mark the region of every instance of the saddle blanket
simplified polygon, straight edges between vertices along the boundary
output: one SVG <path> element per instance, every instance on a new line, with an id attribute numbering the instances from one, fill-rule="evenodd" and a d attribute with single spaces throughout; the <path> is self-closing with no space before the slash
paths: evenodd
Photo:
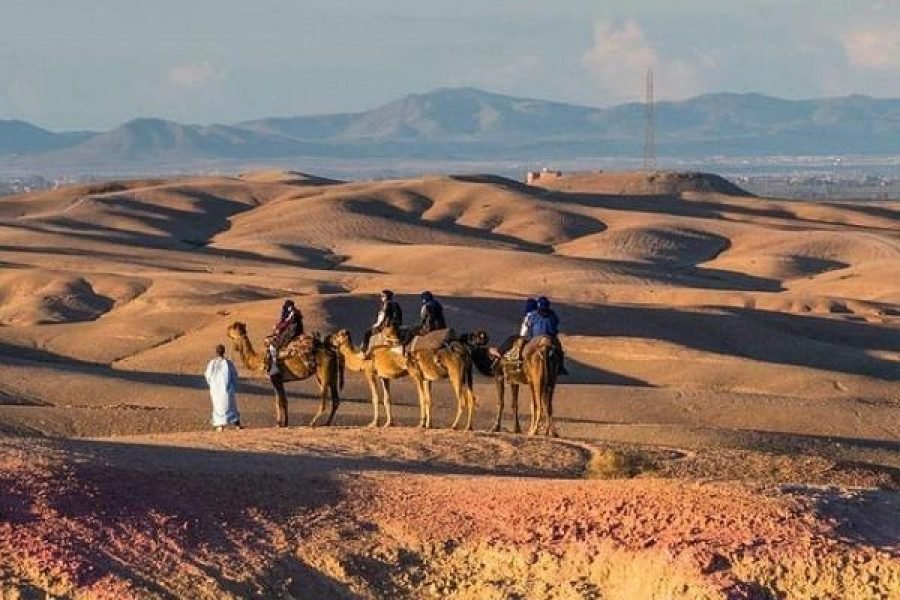
<path id="1" fill-rule="evenodd" d="M 439 329 L 423 335 L 416 336 L 409 344 L 408 351 L 413 352 L 419 350 L 435 350 L 444 345 L 451 336 L 451 329 Z"/>

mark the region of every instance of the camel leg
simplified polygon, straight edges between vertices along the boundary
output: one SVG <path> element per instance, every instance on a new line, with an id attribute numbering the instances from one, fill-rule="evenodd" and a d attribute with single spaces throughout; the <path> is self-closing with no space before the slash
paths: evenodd
<path id="1" fill-rule="evenodd" d="M 381 379 L 381 384 L 383 392 L 383 401 L 386 414 L 386 420 L 383 427 L 387 428 L 393 425 L 392 417 L 390 387 L 390 380 L 386 379 Z"/>
<path id="2" fill-rule="evenodd" d="M 464 385 L 462 382 L 461 374 L 458 373 L 448 372 L 448 377 L 450 380 L 453 391 L 456 398 L 456 415 L 450 427 L 451 429 L 456 430 L 463 413 L 464 407 L 466 400 Z"/>
<path id="3" fill-rule="evenodd" d="M 278 427 L 287 427 L 288 423 L 287 406 L 287 399 L 282 375 L 280 373 L 275 375 L 270 376 L 270 380 L 275 392 L 275 397 L 274 401 L 276 418 L 276 423 Z"/>
<path id="4" fill-rule="evenodd" d="M 521 435 L 522 431 L 519 418 L 519 392 L 520 388 L 519 384 L 510 384 L 512 409 L 514 418 L 514 427 L 513 432 Z"/>
<path id="5" fill-rule="evenodd" d="M 560 437 L 553 421 L 553 401 L 555 389 L 555 385 L 552 384 L 548 386 L 546 394 L 547 401 L 545 407 L 547 424 L 546 431 L 546 435 L 550 437 Z"/>
<path id="6" fill-rule="evenodd" d="M 425 427 L 426 418 L 425 411 L 425 407 L 426 403 L 425 396 L 424 381 L 416 378 L 415 383 L 419 402 L 420 416 L 418 427 Z"/>
<path id="7" fill-rule="evenodd" d="M 424 401 L 423 405 L 424 407 L 423 416 L 424 422 L 422 426 L 426 429 L 430 429 L 432 425 L 431 420 L 432 390 L 432 382 L 428 380 L 423 380 L 422 384 L 424 393 Z"/>
<path id="8" fill-rule="evenodd" d="M 531 382 L 532 412 L 532 417 L 528 432 L 529 437 L 536 434 L 542 417 L 542 402 L 541 391 L 539 382 Z"/>
<path id="9" fill-rule="evenodd" d="M 315 427 L 319 418 L 325 413 L 326 407 L 327 384 L 319 384 L 319 400 L 320 398 L 319 406 L 317 411 L 309 423 L 309 426 Z"/>
<path id="10" fill-rule="evenodd" d="M 465 390 L 468 410 L 467 419 L 465 430 L 468 431 L 473 431 L 473 425 L 474 413 L 477 400 L 473 390 L 467 386 Z"/>
<path id="11" fill-rule="evenodd" d="M 378 377 L 373 373 L 365 373 L 370 390 L 373 413 L 372 421 L 366 427 L 377 427 L 379 420 L 379 397 L 377 389 L 378 387 Z"/>
<path id="12" fill-rule="evenodd" d="M 496 378 L 495 382 L 497 398 L 497 410 L 496 419 L 492 431 L 495 433 L 500 431 L 501 429 L 502 416 L 504 408 L 505 386 L 504 382 L 502 378 Z"/>
<path id="13" fill-rule="evenodd" d="M 340 403 L 340 398 L 337 383 L 335 380 L 329 382 L 327 386 L 330 393 L 331 409 L 325 424 L 327 426 L 331 425 Z"/>

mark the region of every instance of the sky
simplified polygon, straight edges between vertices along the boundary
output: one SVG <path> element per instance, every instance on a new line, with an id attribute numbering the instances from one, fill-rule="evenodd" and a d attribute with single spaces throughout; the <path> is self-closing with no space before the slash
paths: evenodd
<path id="1" fill-rule="evenodd" d="M 597 106 L 643 99 L 646 69 L 653 68 L 656 98 L 672 101 L 714 92 L 753 92 L 792 99 L 857 94 L 900 98 L 900 0 L 153 0 L 0 0 L 0 119 L 21 119 L 55 130 L 108 129 L 138 116 L 153 116 L 188 123 L 232 123 L 252 118 L 362 111 L 401 97 L 441 87 L 473 86 L 499 93 Z"/>

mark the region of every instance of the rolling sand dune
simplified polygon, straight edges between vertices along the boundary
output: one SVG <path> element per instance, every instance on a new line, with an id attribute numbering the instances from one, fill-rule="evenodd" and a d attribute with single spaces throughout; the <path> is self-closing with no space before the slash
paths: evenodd
<path id="1" fill-rule="evenodd" d="M 0 200 L 0 595 L 85 597 L 484 598 L 900 598 L 900 202 L 803 202 L 753 197 L 715 175 L 654 172 L 583 174 L 531 186 L 491 175 L 429 176 L 408 180 L 341 182 L 299 172 L 264 171 L 233 177 L 191 177 L 82 185 Z M 275 430 L 268 380 L 239 366 L 243 431 L 208 432 L 209 400 L 200 373 L 231 322 L 246 322 L 254 344 L 268 331 L 285 297 L 295 298 L 309 330 L 328 334 L 346 326 L 357 340 L 375 317 L 378 291 L 395 289 L 408 321 L 416 319 L 419 291 L 436 293 L 457 332 L 485 329 L 496 344 L 517 330 L 525 297 L 550 296 L 560 314 L 570 374 L 557 389 L 555 409 L 563 440 L 528 439 L 515 435 L 359 428 L 372 418 L 368 391 L 359 375 L 348 373 L 335 428 Z M 289 384 L 291 425 L 305 422 L 314 409 L 314 383 Z M 493 382 L 476 375 L 476 429 L 488 429 L 496 410 Z M 419 416 L 412 384 L 395 383 L 395 420 L 411 426 Z M 448 385 L 436 385 L 436 423 L 449 424 L 454 406 Z"/>

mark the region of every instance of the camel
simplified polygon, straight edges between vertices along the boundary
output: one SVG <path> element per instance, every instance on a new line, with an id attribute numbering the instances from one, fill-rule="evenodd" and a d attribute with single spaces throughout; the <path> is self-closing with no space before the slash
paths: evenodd
<path id="1" fill-rule="evenodd" d="M 287 398 L 284 383 L 292 381 L 300 381 L 315 376 L 320 392 L 320 407 L 309 424 L 314 427 L 325 412 L 327 399 L 331 400 L 331 409 L 324 425 L 330 425 L 340 402 L 338 389 L 343 386 L 343 376 L 338 355 L 326 343 L 316 340 L 314 346 L 315 367 L 312 367 L 298 356 L 291 356 L 277 361 L 281 372 L 275 375 L 268 376 L 275 393 L 275 409 L 277 426 L 282 427 L 288 426 Z M 255 351 L 247 333 L 246 324 L 236 321 L 227 329 L 227 334 L 232 343 L 233 348 L 239 355 L 245 367 L 253 371 L 265 373 L 266 365 L 265 357 Z"/>
<path id="2" fill-rule="evenodd" d="M 532 419 L 528 434 L 533 435 L 538 434 L 542 420 L 546 420 L 545 436 L 558 437 L 558 433 L 553 422 L 553 401 L 557 379 L 562 367 L 562 358 L 556 342 L 550 336 L 540 336 L 530 341 L 523 352 L 523 370 L 531 385 L 532 397 Z"/>
<path id="3" fill-rule="evenodd" d="M 344 364 L 349 371 L 362 373 L 369 386 L 373 408 L 373 419 L 367 426 L 372 427 L 377 426 L 380 420 L 378 386 L 382 388 L 382 396 L 386 417 L 383 427 L 390 427 L 393 423 L 391 406 L 390 381 L 396 379 L 410 375 L 415 379 L 418 375 L 418 371 L 411 374 L 408 370 L 405 358 L 401 354 L 386 347 L 374 348 L 369 359 L 362 352 L 356 351 L 353 345 L 350 332 L 346 329 L 342 329 L 332 336 L 332 345 L 340 355 Z"/>
<path id="4" fill-rule="evenodd" d="M 514 433 L 522 433 L 518 413 L 518 395 L 521 384 L 529 386 L 532 397 L 532 414 L 528 432 L 530 436 L 537 433 L 542 418 L 547 417 L 546 435 L 556 437 L 558 433 L 552 420 L 553 409 L 552 405 L 556 381 L 562 361 L 552 339 L 545 336 L 535 339 L 529 346 L 529 351 L 524 353 L 521 366 L 499 356 L 499 350 L 488 346 L 488 335 L 483 331 L 477 331 L 472 334 L 462 336 L 462 340 L 470 349 L 475 367 L 484 375 L 494 378 L 497 392 L 497 415 L 492 431 L 499 432 L 501 428 L 506 386 L 510 388 L 514 421 Z"/>
<path id="5" fill-rule="evenodd" d="M 452 341 L 437 349 L 423 349 L 410 352 L 408 358 L 411 372 L 417 372 L 416 381 L 419 388 L 420 404 L 420 427 L 431 428 L 431 406 L 432 402 L 431 389 L 432 382 L 442 379 L 449 379 L 457 401 L 457 409 L 455 418 L 451 425 L 451 429 L 456 429 L 464 412 L 466 413 L 465 431 L 472 431 L 474 411 L 477 400 L 473 390 L 472 379 L 473 360 L 468 346 L 458 341 Z"/>
<path id="6" fill-rule="evenodd" d="M 377 389 L 373 384 L 373 378 L 380 381 L 387 420 L 385 426 L 392 425 L 390 381 L 409 375 L 416 386 L 420 409 L 419 427 L 431 428 L 431 383 L 441 379 L 449 379 L 457 400 L 457 413 L 451 427 L 457 429 L 463 413 L 467 412 L 466 430 L 471 430 L 476 399 L 472 387 L 472 362 L 467 348 L 457 342 L 435 349 L 414 350 L 405 356 L 395 348 L 384 346 L 377 346 L 371 349 L 369 359 L 365 359 L 362 354 L 354 350 L 350 333 L 344 329 L 333 335 L 333 342 L 351 371 L 362 372 L 369 382 L 373 405 L 373 420 L 370 425 L 377 425 L 379 416 Z M 386 337 L 399 339 L 397 332 L 387 331 Z"/>

